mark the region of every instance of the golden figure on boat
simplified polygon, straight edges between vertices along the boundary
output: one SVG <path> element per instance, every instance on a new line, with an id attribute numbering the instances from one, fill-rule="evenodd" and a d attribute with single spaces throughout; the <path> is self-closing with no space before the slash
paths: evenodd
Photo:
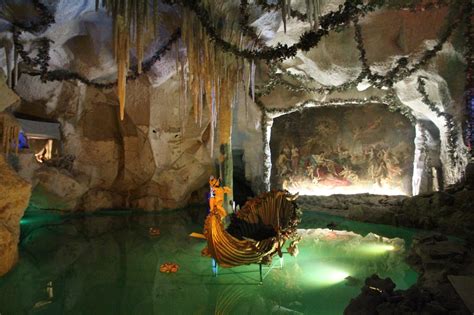
<path id="1" fill-rule="evenodd" d="M 227 217 L 227 212 L 223 206 L 224 202 L 224 195 L 231 193 L 232 190 L 228 187 L 225 186 L 223 187 L 220 186 L 220 180 L 212 176 L 211 176 L 209 181 L 210 187 L 210 193 L 209 202 L 210 212 L 218 214 L 222 220 L 226 215 Z"/>

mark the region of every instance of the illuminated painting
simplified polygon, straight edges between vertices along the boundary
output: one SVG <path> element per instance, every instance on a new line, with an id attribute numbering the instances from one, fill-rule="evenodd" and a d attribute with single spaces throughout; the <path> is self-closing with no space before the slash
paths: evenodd
<path id="1" fill-rule="evenodd" d="M 284 188 L 293 193 L 298 192 L 303 195 L 320 195 L 366 193 L 395 195 L 411 193 L 411 181 L 413 165 L 415 130 L 407 118 L 398 113 L 389 112 L 385 105 L 371 104 L 362 106 L 310 108 L 275 118 L 272 129 L 270 145 L 272 157 L 272 172 L 271 181 L 273 188 Z"/>

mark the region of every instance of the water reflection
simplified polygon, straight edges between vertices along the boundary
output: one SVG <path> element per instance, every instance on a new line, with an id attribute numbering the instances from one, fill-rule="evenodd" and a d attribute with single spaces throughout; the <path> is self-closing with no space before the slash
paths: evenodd
<path id="1" fill-rule="evenodd" d="M 230 269 L 219 269 L 218 277 L 212 277 L 211 261 L 199 255 L 204 241 L 187 237 L 190 232 L 199 230 L 200 226 L 193 223 L 189 217 L 182 213 L 150 216 L 105 216 L 70 219 L 55 225 L 42 225 L 30 229 L 22 238 L 20 262 L 12 272 L 0 279 L 0 314 L 179 314 L 262 314 L 273 313 L 340 314 L 351 298 L 359 293 L 361 282 L 374 271 L 384 277 L 389 276 L 403 289 L 416 281 L 416 274 L 403 263 L 403 251 L 398 243 L 378 240 L 372 235 L 368 239 L 353 233 L 345 233 L 326 230 L 304 230 L 298 258 L 286 256 L 283 270 L 275 268 L 266 277 L 263 285 L 259 285 L 259 265 L 243 266 Z M 181 266 L 177 274 L 166 274 L 159 271 L 160 264 L 169 261 L 176 262 Z M 374 245 L 391 246 L 398 249 L 369 253 L 363 247 L 375 241 Z M 149 227 L 160 227 L 160 237 L 149 237 Z"/>

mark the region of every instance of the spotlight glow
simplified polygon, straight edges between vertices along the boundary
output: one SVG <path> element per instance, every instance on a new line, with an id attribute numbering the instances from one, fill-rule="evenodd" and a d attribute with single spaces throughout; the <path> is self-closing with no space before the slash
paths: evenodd
<path id="1" fill-rule="evenodd" d="M 28 222 L 27 219 L 23 219 L 25 218 L 21 219 L 20 220 L 20 225 L 26 224 Z"/>
<path id="2" fill-rule="evenodd" d="M 395 250 L 395 248 L 393 245 L 381 243 L 369 243 L 367 244 L 361 244 L 359 248 L 359 250 L 363 253 L 371 255 L 377 255 L 386 253 L 386 252 Z"/>
<path id="3" fill-rule="evenodd" d="M 346 270 L 340 269 L 334 266 L 332 266 L 322 263 L 318 263 L 314 264 L 311 264 L 311 268 L 308 268 L 309 272 L 308 279 L 314 284 L 318 286 L 328 286 L 336 284 L 341 282 L 345 280 L 345 278 L 349 276 L 349 274 Z"/>

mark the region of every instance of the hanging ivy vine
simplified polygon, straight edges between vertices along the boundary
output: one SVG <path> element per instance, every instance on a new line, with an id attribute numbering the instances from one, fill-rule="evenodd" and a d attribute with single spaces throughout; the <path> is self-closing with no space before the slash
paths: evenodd
<path id="1" fill-rule="evenodd" d="M 282 86 L 292 92 L 301 92 L 325 94 L 344 91 L 355 87 L 365 79 L 373 86 L 377 88 L 391 88 L 395 83 L 400 81 L 419 70 L 423 66 L 427 64 L 442 48 L 459 24 L 463 17 L 464 13 L 461 6 L 454 20 L 448 19 L 445 29 L 440 36 L 436 45 L 432 48 L 425 50 L 419 60 L 410 62 L 407 57 L 401 57 L 395 62 L 395 66 L 390 69 L 383 75 L 373 72 L 371 69 L 366 56 L 366 51 L 364 47 L 362 32 L 357 18 L 354 19 L 354 37 L 359 54 L 359 60 L 361 64 L 361 71 L 358 76 L 354 79 L 337 86 L 307 87 L 307 77 L 290 73 L 291 72 L 279 69 L 275 66 L 270 65 L 269 79 L 265 85 L 257 91 L 257 95 L 261 97 L 270 94 L 272 90 L 278 86 Z M 294 84 L 283 79 L 285 75 L 298 83 Z M 408 64 L 412 64 L 411 68 Z"/>
<path id="2" fill-rule="evenodd" d="M 373 11 L 377 8 L 382 5 L 384 1 L 380 0 L 380 3 L 375 3 L 363 4 L 363 0 L 346 0 L 344 4 L 339 7 L 337 11 L 333 11 L 321 17 L 319 29 L 308 31 L 302 34 L 298 42 L 290 46 L 286 44 L 279 43 L 274 47 L 266 47 L 259 49 L 241 49 L 236 45 L 222 38 L 214 27 L 210 13 L 199 3 L 193 0 L 164 0 L 170 4 L 180 4 L 194 12 L 207 33 L 211 40 L 224 51 L 239 57 L 251 60 L 276 61 L 281 61 L 295 56 L 298 50 L 307 51 L 316 46 L 323 37 L 328 35 L 331 30 L 345 26 L 356 16 L 362 16 Z"/>
<path id="3" fill-rule="evenodd" d="M 465 89 L 466 117 L 467 125 L 465 129 L 466 131 L 465 137 L 466 143 L 469 147 L 471 151 L 471 157 L 473 156 L 474 140 L 474 66 L 474 28 L 472 24 L 473 20 L 472 19 L 474 5 L 471 1 L 466 9 L 465 22 L 465 32 L 464 36 L 465 42 L 465 47 L 464 56 L 466 63 L 466 74 Z"/>
<path id="4" fill-rule="evenodd" d="M 419 76 L 417 80 L 418 84 L 417 89 L 420 94 L 421 94 L 423 103 L 425 103 L 430 109 L 433 112 L 439 117 L 444 118 L 446 127 L 448 131 L 448 135 L 447 139 L 448 143 L 448 151 L 451 161 L 455 166 L 456 162 L 456 147 L 459 134 L 454 120 L 452 115 L 446 112 L 441 111 L 437 105 L 434 102 L 430 100 L 425 88 L 426 84 L 424 80 L 428 79 L 423 76 Z"/>
<path id="5" fill-rule="evenodd" d="M 273 47 L 264 46 L 255 29 L 249 25 L 248 0 L 241 0 L 239 23 L 243 34 L 252 38 L 259 44 L 257 49 L 241 48 L 221 37 L 214 26 L 209 12 L 196 0 L 164 0 L 170 4 L 180 4 L 194 12 L 211 40 L 224 51 L 245 59 L 266 61 L 270 66 L 270 78 L 266 84 L 256 92 L 256 104 L 265 113 L 272 113 L 275 109 L 267 109 L 258 98 L 269 94 L 277 86 L 283 86 L 291 92 L 309 92 L 323 94 L 343 91 L 355 87 L 365 79 L 375 88 L 392 88 L 395 83 L 415 73 L 429 62 L 440 51 L 460 22 L 464 19 L 467 23 L 466 40 L 467 46 L 466 59 L 468 63 L 466 86 L 472 89 L 472 53 L 473 49 L 472 28 L 468 12 L 472 12 L 472 4 L 468 1 L 456 1 L 459 11 L 455 14 L 451 9 L 444 29 L 435 46 L 424 51 L 418 61 L 411 61 L 406 57 L 400 57 L 385 74 L 376 73 L 371 69 L 366 56 L 361 28 L 358 22 L 359 18 L 386 4 L 389 8 L 395 8 L 384 0 L 372 0 L 365 4 L 362 0 L 346 0 L 337 10 L 321 16 L 318 29 L 308 31 L 302 34 L 298 42 L 290 46 L 280 43 Z M 316 46 L 323 37 L 328 35 L 331 30 L 341 29 L 352 22 L 354 26 L 354 35 L 361 65 L 361 71 L 355 79 L 337 86 L 329 86 L 311 87 L 307 85 L 314 80 L 306 76 L 292 73 L 275 66 L 274 62 L 294 57 L 298 50 L 307 51 Z M 85 84 L 100 88 L 110 88 L 116 85 L 118 81 L 108 82 L 101 82 L 90 80 L 75 72 L 64 70 L 49 70 L 49 49 L 52 42 L 46 38 L 38 38 L 38 52 L 35 58 L 29 57 L 20 41 L 21 29 L 32 32 L 40 31 L 54 22 L 54 17 L 39 0 L 33 0 L 33 4 L 39 16 L 39 22 L 31 25 L 18 22 L 13 23 L 16 27 L 13 31 L 13 38 L 16 50 L 26 65 L 38 69 L 24 72 L 28 74 L 40 76 L 42 81 L 77 80 Z M 423 77 L 418 77 L 418 90 L 423 95 L 423 100 L 437 115 L 445 117 L 449 135 L 450 154 L 454 155 L 456 142 L 458 136 L 452 116 L 439 110 L 429 99 L 424 88 Z M 180 37 L 179 28 L 171 36 L 165 45 L 156 51 L 152 58 L 142 63 L 144 73 L 150 70 L 153 64 L 163 56 Z M 407 9 L 413 11 L 422 11 L 448 5 L 450 1 L 437 0 L 420 5 L 420 2 L 411 2 L 407 5 L 396 6 L 397 9 Z M 393 93 L 388 93 L 383 103 L 388 104 L 392 110 L 397 110 L 412 118 L 411 112 L 397 102 Z M 281 9 L 282 1 L 275 4 L 269 4 L 264 0 L 257 0 L 255 4 L 268 11 Z M 307 15 L 290 8 L 289 16 L 307 21 Z M 136 65 L 126 79 L 134 80 L 139 76 Z M 353 101 L 333 99 L 332 103 Z M 287 82 L 286 77 L 297 83 Z M 382 101 L 369 99 L 368 101 Z"/>
<path id="6" fill-rule="evenodd" d="M 407 57 L 401 57 L 395 62 L 395 66 L 390 69 L 383 75 L 373 72 L 371 69 L 366 56 L 361 28 L 358 22 L 358 18 L 354 18 L 355 41 L 359 52 L 359 60 L 361 64 L 361 71 L 356 79 L 347 82 L 338 86 L 330 86 L 308 87 L 308 82 L 313 81 L 305 75 L 294 74 L 286 70 L 283 70 L 274 65 L 270 65 L 269 79 L 265 85 L 256 93 L 258 97 L 269 95 L 274 88 L 281 85 L 291 92 L 300 92 L 324 94 L 329 94 L 334 92 L 347 90 L 355 87 L 365 79 L 373 86 L 377 88 L 389 88 L 390 90 L 383 101 L 391 111 L 398 111 L 409 119 L 413 124 L 416 120 L 411 110 L 400 102 L 393 91 L 393 85 L 416 72 L 430 61 L 439 52 L 463 19 L 469 15 L 471 4 L 466 2 L 465 5 L 457 8 L 460 11 L 454 12 L 450 12 L 446 24 L 435 46 L 424 51 L 419 60 L 410 62 Z M 456 147 L 458 136 L 458 132 L 453 118 L 449 113 L 441 112 L 429 99 L 424 88 L 424 84 L 423 80 L 419 78 L 419 90 L 423 97 L 423 101 L 439 116 L 444 117 L 448 131 L 448 137 L 449 153 L 452 163 L 456 163 Z M 269 109 L 258 99 L 258 107 L 264 112 L 263 117 L 279 109 Z M 298 84 L 291 83 L 284 79 L 286 76 Z M 288 112 L 295 111 L 296 107 L 290 107 Z M 368 101 L 375 101 L 382 102 L 382 100 L 376 98 Z M 329 102 L 340 102 L 343 100 L 333 100 Z M 303 107 L 307 104 L 302 104 Z"/>
<path id="7" fill-rule="evenodd" d="M 48 67 L 49 56 L 47 52 L 49 51 L 49 43 L 46 47 L 47 42 L 44 42 L 40 47 L 38 55 L 33 61 L 28 57 L 31 63 L 25 62 L 30 65 L 39 65 L 41 71 L 23 71 L 22 73 L 34 76 L 40 76 L 42 81 L 65 81 L 76 80 L 87 85 L 102 89 L 110 89 L 117 85 L 117 80 L 109 82 L 102 82 L 95 80 L 90 80 L 78 73 L 63 69 L 47 71 Z M 138 69 L 136 65 L 131 68 L 131 73 L 127 77 L 127 81 L 132 81 L 137 79 L 141 75 L 150 71 L 153 65 L 162 58 L 165 53 L 171 49 L 173 44 L 181 37 L 181 30 L 178 28 L 170 37 L 164 46 L 155 51 L 152 57 L 142 63 L 142 72 L 138 74 Z M 23 51 L 25 50 L 19 50 L 24 54 L 29 55 Z"/>
<path id="8" fill-rule="evenodd" d="M 38 0 L 30 0 L 34 10 L 38 17 L 38 21 L 32 22 L 34 23 L 26 22 L 21 20 L 17 20 L 13 17 L 8 15 L 9 10 L 7 9 L 8 5 L 7 3 L 3 4 L 4 8 L 3 12 L 0 12 L 0 17 L 10 21 L 14 28 L 18 28 L 28 30 L 34 33 L 43 31 L 55 22 L 54 16 L 45 5 Z"/>

